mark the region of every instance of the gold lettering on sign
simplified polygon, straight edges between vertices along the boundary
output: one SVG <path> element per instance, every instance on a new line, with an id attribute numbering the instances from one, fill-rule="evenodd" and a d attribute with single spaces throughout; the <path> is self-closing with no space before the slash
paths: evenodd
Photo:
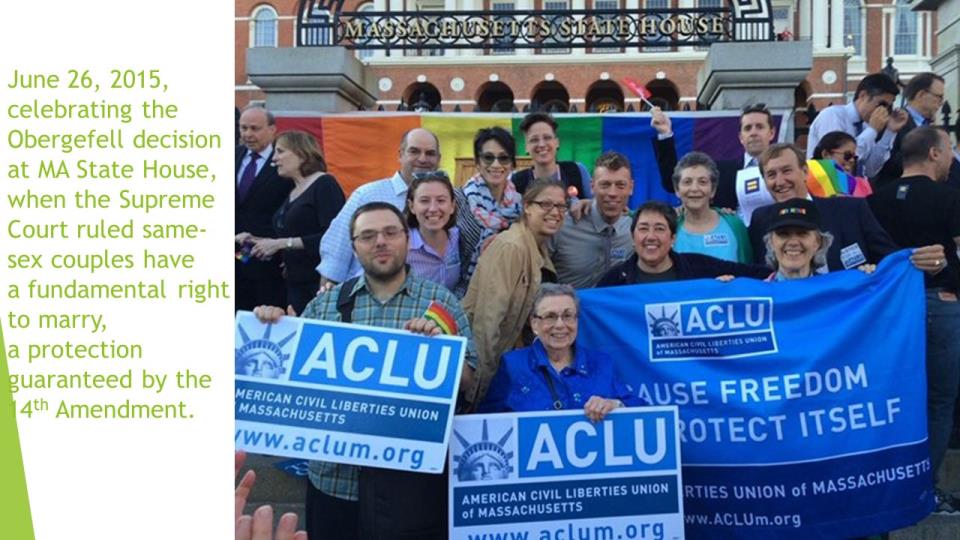
<path id="1" fill-rule="evenodd" d="M 450 19 L 444 19 L 441 24 L 440 36 L 441 38 L 450 39 L 457 37 L 458 21 Z"/>
<path id="2" fill-rule="evenodd" d="M 648 36 L 657 34 L 656 20 L 652 18 L 648 17 L 643 17 L 639 20 L 640 36 Z"/>
<path id="3" fill-rule="evenodd" d="M 708 33 L 709 27 L 709 19 L 701 17 L 696 20 L 697 34 L 704 34 Z"/>
<path id="4" fill-rule="evenodd" d="M 688 16 L 681 16 L 679 20 L 678 30 L 681 35 L 688 36 L 694 33 L 694 29 L 693 20 Z"/>
<path id="5" fill-rule="evenodd" d="M 724 22 L 722 18 L 716 16 L 712 18 L 712 26 L 711 33 L 717 34 L 721 34 L 725 33 Z"/>
<path id="6" fill-rule="evenodd" d="M 352 19 L 346 22 L 341 22 L 341 34 L 344 39 L 356 41 L 358 38 L 365 37 L 364 26 L 362 21 L 358 19 Z"/>
<path id="7" fill-rule="evenodd" d="M 664 35 L 671 35 L 676 32 L 676 22 L 673 18 L 669 18 L 661 21 L 659 27 L 660 32 Z"/>

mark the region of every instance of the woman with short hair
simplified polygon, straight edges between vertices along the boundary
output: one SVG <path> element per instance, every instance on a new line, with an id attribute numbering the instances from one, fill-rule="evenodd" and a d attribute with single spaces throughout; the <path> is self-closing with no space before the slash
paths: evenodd
<path id="1" fill-rule="evenodd" d="M 579 300 L 572 286 L 547 283 L 542 285 L 534 298 L 529 321 L 536 338 L 531 346 L 504 353 L 498 369 L 478 412 L 499 412 L 582 409 L 591 421 L 601 420 L 612 410 L 625 406 L 636 406 L 645 404 L 628 385 L 622 383 L 616 373 L 612 358 L 604 352 L 580 347 L 575 344 L 578 330 Z"/>

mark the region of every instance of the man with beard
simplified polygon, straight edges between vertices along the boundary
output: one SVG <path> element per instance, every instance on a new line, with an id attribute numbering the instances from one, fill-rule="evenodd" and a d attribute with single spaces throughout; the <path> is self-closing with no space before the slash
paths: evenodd
<path id="1" fill-rule="evenodd" d="M 409 230 L 399 210 L 389 202 L 372 202 L 358 208 L 350 220 L 349 233 L 355 255 L 363 271 L 360 276 L 350 279 L 312 300 L 303 313 L 303 318 L 403 329 L 426 335 L 437 335 L 441 330 L 435 323 L 422 317 L 433 301 L 438 302 L 454 317 L 460 335 L 467 339 L 466 362 L 471 369 L 464 368 L 460 388 L 465 387 L 477 358 L 468 322 L 456 298 L 442 285 L 416 277 L 405 264 L 409 240 Z M 447 479 L 445 474 L 436 475 L 348 465 L 313 461 L 309 465 L 309 478 L 305 512 L 308 535 L 312 540 L 398 537 L 423 540 L 445 537 L 447 529 Z M 254 312 L 265 323 L 275 322 L 284 314 L 281 308 L 262 306 Z"/>

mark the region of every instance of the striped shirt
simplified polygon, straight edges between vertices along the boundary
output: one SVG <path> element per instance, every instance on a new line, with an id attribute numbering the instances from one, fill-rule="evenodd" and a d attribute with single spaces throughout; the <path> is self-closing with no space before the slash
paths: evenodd
<path id="1" fill-rule="evenodd" d="M 362 275 L 350 292 L 355 301 L 352 317 L 352 323 L 389 328 L 400 328 L 411 319 L 422 317 L 432 301 L 437 300 L 453 315 L 459 328 L 459 335 L 468 339 L 465 360 L 469 366 L 476 366 L 477 355 L 468 321 L 456 297 L 441 285 L 421 278 L 408 271 L 406 279 L 398 292 L 386 302 L 381 302 L 371 295 Z M 308 476 L 316 488 L 330 496 L 353 501 L 358 500 L 358 470 L 356 466 L 316 461 L 310 461 Z M 342 284 L 311 300 L 302 314 L 303 318 L 330 321 L 341 321 L 336 304 Z"/>
<path id="2" fill-rule="evenodd" d="M 424 241 L 418 229 L 411 229 L 409 248 L 406 260 L 415 275 L 445 286 L 451 291 L 455 290 L 461 277 L 461 264 L 458 246 L 460 236 L 458 227 L 452 227 L 448 232 L 448 244 L 444 255 L 440 255 L 436 250 Z"/>

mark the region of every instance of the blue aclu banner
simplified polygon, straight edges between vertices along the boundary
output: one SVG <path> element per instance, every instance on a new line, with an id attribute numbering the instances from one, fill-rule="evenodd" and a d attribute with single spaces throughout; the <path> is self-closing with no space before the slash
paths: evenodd
<path id="1" fill-rule="evenodd" d="M 465 338 L 444 336 L 426 337 L 405 331 L 285 317 L 273 325 L 263 325 L 249 312 L 238 312 L 236 324 L 235 387 L 236 448 L 258 453 L 439 474 L 443 469 L 465 349 Z"/>
<path id="2" fill-rule="evenodd" d="M 678 539 L 683 537 L 679 444 L 676 407 L 618 409 L 596 424 L 588 420 L 582 411 L 559 411 L 456 416 L 450 448 L 450 539 L 457 540 L 488 538 L 519 538 Z"/>
<path id="3" fill-rule="evenodd" d="M 925 306 L 922 274 L 910 265 L 906 250 L 887 257 L 872 276 L 853 270 L 788 282 L 769 283 L 741 278 L 728 283 L 706 280 L 630 286 L 583 291 L 578 344 L 606 350 L 615 358 L 623 378 L 653 405 L 679 405 L 687 533 L 692 537 L 727 538 L 846 538 L 892 530 L 916 523 L 933 509 L 932 482 L 926 437 Z"/>

